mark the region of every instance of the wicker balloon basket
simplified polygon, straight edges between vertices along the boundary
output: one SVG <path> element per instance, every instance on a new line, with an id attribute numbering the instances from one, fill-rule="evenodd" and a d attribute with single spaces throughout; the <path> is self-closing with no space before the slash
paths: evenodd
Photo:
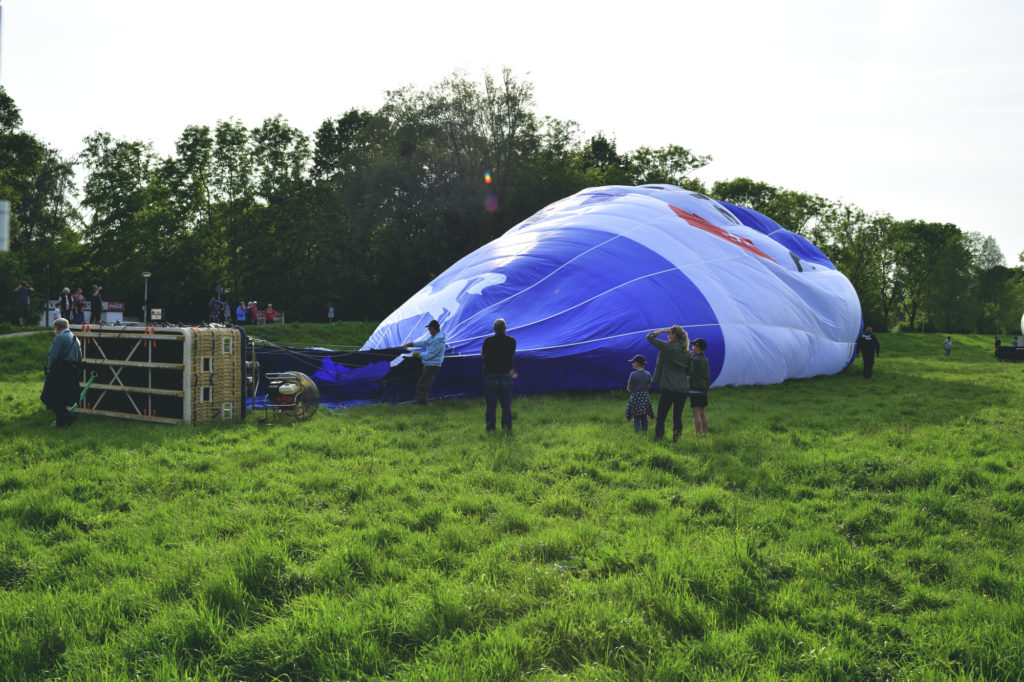
<path id="1" fill-rule="evenodd" d="M 245 417 L 245 360 L 241 332 L 233 328 L 128 327 L 101 325 L 72 325 L 71 329 L 82 345 L 83 354 L 81 386 L 95 373 L 84 402 L 77 410 L 83 413 L 161 423 L 199 424 L 218 421 L 239 421 Z"/>

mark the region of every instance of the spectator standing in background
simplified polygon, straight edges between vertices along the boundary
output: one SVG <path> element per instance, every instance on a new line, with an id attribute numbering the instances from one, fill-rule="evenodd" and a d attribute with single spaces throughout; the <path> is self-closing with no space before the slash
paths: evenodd
<path id="1" fill-rule="evenodd" d="M 950 355 L 952 346 L 951 336 L 947 336 L 943 343 L 944 355 L 947 359 Z"/>
<path id="2" fill-rule="evenodd" d="M 276 312 L 273 307 L 272 303 L 268 303 L 266 309 L 264 313 L 265 319 L 267 323 L 274 323 L 276 318 Z"/>
<path id="3" fill-rule="evenodd" d="M 235 314 L 236 324 L 241 325 L 246 322 L 246 307 L 244 301 L 239 301 L 237 308 L 236 306 Z"/>
<path id="4" fill-rule="evenodd" d="M 61 294 L 58 299 L 57 305 L 58 317 L 73 321 L 72 308 L 72 298 L 70 290 L 68 287 L 64 287 Z"/>
<path id="5" fill-rule="evenodd" d="M 84 313 L 84 307 L 85 299 L 81 287 L 77 287 L 72 297 L 72 315 L 71 322 L 74 324 L 84 324 L 85 320 Z"/>
<path id="6" fill-rule="evenodd" d="M 90 318 L 89 322 L 92 324 L 96 324 L 100 323 L 103 302 L 101 294 L 102 286 L 93 283 L 91 292 L 89 297 L 91 310 L 90 311 Z"/>
<path id="7" fill-rule="evenodd" d="M 335 315 L 335 310 L 332 302 L 331 304 L 330 302 L 328 310 L 328 317 L 329 323 L 333 323 Z"/>
<path id="8" fill-rule="evenodd" d="M 12 292 L 15 294 L 16 304 L 18 308 L 19 318 L 19 327 L 25 327 L 25 321 L 29 316 L 30 295 L 34 293 L 34 289 L 28 285 L 27 281 L 22 281 L 18 287 Z"/>

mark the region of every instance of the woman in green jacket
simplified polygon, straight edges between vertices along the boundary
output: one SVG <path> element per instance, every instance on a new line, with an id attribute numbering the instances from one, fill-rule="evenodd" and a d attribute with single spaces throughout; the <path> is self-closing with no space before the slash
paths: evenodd
<path id="1" fill-rule="evenodd" d="M 692 374 L 692 360 L 689 350 L 688 336 L 681 326 L 675 325 L 669 328 L 651 332 L 646 337 L 648 342 L 659 350 L 657 363 L 653 379 L 661 388 L 657 411 L 654 441 L 661 440 L 664 436 L 666 417 L 671 406 L 673 415 L 673 442 L 677 441 L 682 431 L 682 413 L 689 391 L 688 377 Z M 661 334 L 668 334 L 667 342 L 657 338 Z"/>

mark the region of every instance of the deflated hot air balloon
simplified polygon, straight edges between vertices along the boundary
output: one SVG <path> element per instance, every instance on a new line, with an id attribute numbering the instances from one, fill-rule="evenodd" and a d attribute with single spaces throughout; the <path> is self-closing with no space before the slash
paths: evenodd
<path id="1" fill-rule="evenodd" d="M 839 372 L 850 362 L 861 325 L 860 302 L 851 284 L 815 246 L 762 215 L 673 186 L 649 185 L 638 187 L 611 186 L 587 189 L 553 204 L 457 262 L 391 314 L 379 326 L 361 350 L 394 348 L 423 336 L 427 322 L 438 319 L 447 339 L 446 362 L 434 386 L 434 396 L 481 393 L 481 346 L 497 317 L 506 319 L 509 334 L 517 339 L 517 393 L 622 387 L 634 353 L 653 354 L 645 333 L 680 323 L 692 338 L 705 338 L 713 385 L 766 384 Z M 318 380 L 345 381 L 346 373 L 339 365 L 333 379 L 329 358 Z"/>

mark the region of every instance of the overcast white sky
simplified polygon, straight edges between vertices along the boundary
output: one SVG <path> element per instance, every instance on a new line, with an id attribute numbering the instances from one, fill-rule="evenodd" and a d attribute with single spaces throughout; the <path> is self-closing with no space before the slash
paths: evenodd
<path id="1" fill-rule="evenodd" d="M 743 176 L 905 218 L 947 222 L 995 237 L 1011 266 L 1024 249 L 1024 172 L 1024 1 L 864 0 L 857 2 L 797 0 L 577 2 L 523 0 L 501 3 L 456 1 L 240 0 L 0 0 L 0 80 L 21 110 L 26 129 L 69 156 L 80 152 L 82 137 L 102 129 L 123 138 L 151 141 L 159 153 L 169 154 L 185 125 L 210 125 L 232 116 L 250 127 L 277 113 L 311 135 L 322 121 L 356 107 L 376 110 L 386 91 L 410 84 L 427 88 L 459 68 L 475 79 L 505 67 L 534 84 L 537 113 L 578 121 L 587 135 L 601 131 L 617 140 L 620 151 L 677 144 L 715 159 L 699 176 L 706 182 Z"/>

